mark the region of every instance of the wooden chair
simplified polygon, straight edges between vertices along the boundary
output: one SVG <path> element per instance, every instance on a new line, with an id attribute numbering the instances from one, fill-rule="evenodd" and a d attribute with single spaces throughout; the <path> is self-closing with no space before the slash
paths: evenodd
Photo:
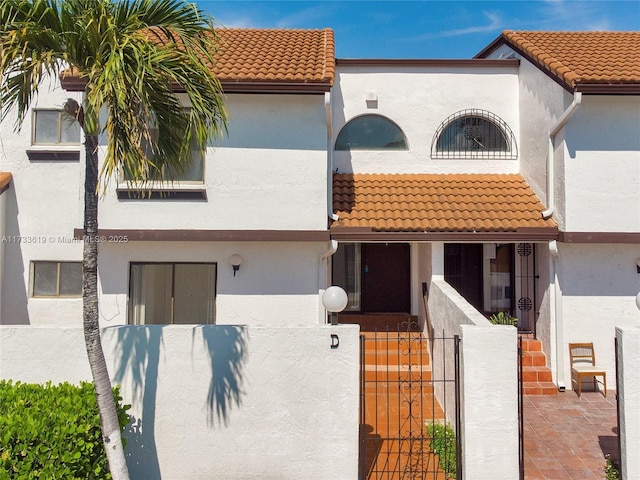
<path id="1" fill-rule="evenodd" d="M 601 376 L 603 380 L 604 392 L 606 398 L 606 373 L 603 368 L 596 366 L 593 343 L 570 343 L 569 345 L 572 381 L 577 382 L 578 392 L 578 396 L 581 397 L 582 387 L 582 381 L 583 377 L 593 377 L 594 391 L 597 387 L 597 381 L 596 377 Z"/>

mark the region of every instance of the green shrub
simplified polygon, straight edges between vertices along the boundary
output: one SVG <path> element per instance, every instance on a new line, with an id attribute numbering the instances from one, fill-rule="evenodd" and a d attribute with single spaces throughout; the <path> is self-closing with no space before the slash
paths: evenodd
<path id="1" fill-rule="evenodd" d="M 92 480 L 110 478 L 100 427 L 100 421 L 93 384 L 84 382 L 78 386 L 65 383 L 53 386 L 50 381 L 45 385 L 14 383 L 10 380 L 0 380 L 0 480 L 10 479 L 19 480 L 42 479 L 50 480 L 65 479 Z M 129 422 L 127 411 L 131 405 L 122 406 L 118 386 L 113 391 L 121 429 Z"/>
<path id="2" fill-rule="evenodd" d="M 611 459 L 609 455 L 606 455 L 605 474 L 607 480 L 619 480 L 620 477 L 618 465 L 613 461 Z"/>
<path id="3" fill-rule="evenodd" d="M 490 322 L 495 325 L 508 325 L 517 326 L 517 317 L 513 317 L 507 312 L 499 312 L 488 317 Z"/>
<path id="4" fill-rule="evenodd" d="M 444 425 L 439 423 L 432 423 L 427 425 L 427 435 L 430 439 L 430 448 L 438 457 L 439 461 L 439 465 L 442 470 L 447 476 L 447 478 L 456 478 L 456 467 L 457 463 L 456 456 L 456 438 L 454 430 L 448 425 Z"/>

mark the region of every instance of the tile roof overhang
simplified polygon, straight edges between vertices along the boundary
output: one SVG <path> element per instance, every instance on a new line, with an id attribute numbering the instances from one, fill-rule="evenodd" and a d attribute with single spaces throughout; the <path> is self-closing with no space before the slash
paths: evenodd
<path id="1" fill-rule="evenodd" d="M 215 55 L 217 63 L 210 67 L 220 82 L 225 93 L 304 93 L 318 94 L 330 91 L 335 78 L 335 45 L 334 34 L 331 29 L 304 30 L 298 29 L 268 29 L 223 28 L 215 30 L 219 41 L 219 48 Z M 63 89 L 70 91 L 84 91 L 87 82 L 76 71 L 70 69 L 63 72 L 60 77 Z M 175 85 L 176 91 L 182 91 L 180 85 Z"/>
<path id="2" fill-rule="evenodd" d="M 539 68 L 569 92 L 579 92 L 591 94 L 640 95 L 640 31 L 572 31 L 568 32 L 532 31 L 504 31 L 500 36 L 473 58 L 485 58 L 502 45 L 508 46 Z"/>
<path id="3" fill-rule="evenodd" d="M 340 240 L 367 241 L 547 241 L 558 238 L 558 226 L 552 219 L 543 219 L 541 213 L 545 208 L 521 175 L 515 174 L 335 174 L 333 178 L 333 209 L 340 219 L 333 222 L 330 228 L 332 238 Z"/>
<path id="4" fill-rule="evenodd" d="M 11 173 L 5 172 L 0 172 L 0 194 L 9 188 L 10 183 L 12 179 L 12 177 Z"/>

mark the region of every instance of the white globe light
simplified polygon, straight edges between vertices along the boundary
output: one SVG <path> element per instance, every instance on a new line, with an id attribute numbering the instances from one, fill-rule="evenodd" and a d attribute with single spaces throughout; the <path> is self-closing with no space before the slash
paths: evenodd
<path id="1" fill-rule="evenodd" d="M 637 306 L 639 310 L 640 308 L 640 291 L 636 296 L 636 306 Z"/>
<path id="2" fill-rule="evenodd" d="M 325 290 L 322 296 L 322 301 L 323 305 L 328 312 L 341 312 L 346 306 L 348 302 L 348 297 L 346 292 L 341 287 L 337 286 L 331 286 Z"/>

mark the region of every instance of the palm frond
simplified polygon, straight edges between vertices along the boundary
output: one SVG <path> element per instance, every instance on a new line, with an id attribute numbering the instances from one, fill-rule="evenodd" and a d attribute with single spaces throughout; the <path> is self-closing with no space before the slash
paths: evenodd
<path id="1" fill-rule="evenodd" d="M 87 80 L 84 103 L 85 134 L 95 135 L 106 132 L 106 154 L 102 160 L 101 178 L 104 188 L 110 179 L 122 173 L 133 182 L 142 183 L 184 171 L 189 165 L 192 143 L 203 149 L 226 128 L 226 114 L 220 84 L 212 73 L 217 45 L 213 21 L 194 5 L 182 0 L 7 0 L 1 5 L 2 33 L 0 40 L 0 72 L 3 78 L 0 93 L 0 105 L 3 119 L 10 107 L 17 107 L 19 127 L 45 76 L 58 75 L 65 68 Z M 106 123 L 99 125 L 99 112 L 107 110 Z M 176 90 L 185 91 L 187 99 L 184 106 Z"/>

